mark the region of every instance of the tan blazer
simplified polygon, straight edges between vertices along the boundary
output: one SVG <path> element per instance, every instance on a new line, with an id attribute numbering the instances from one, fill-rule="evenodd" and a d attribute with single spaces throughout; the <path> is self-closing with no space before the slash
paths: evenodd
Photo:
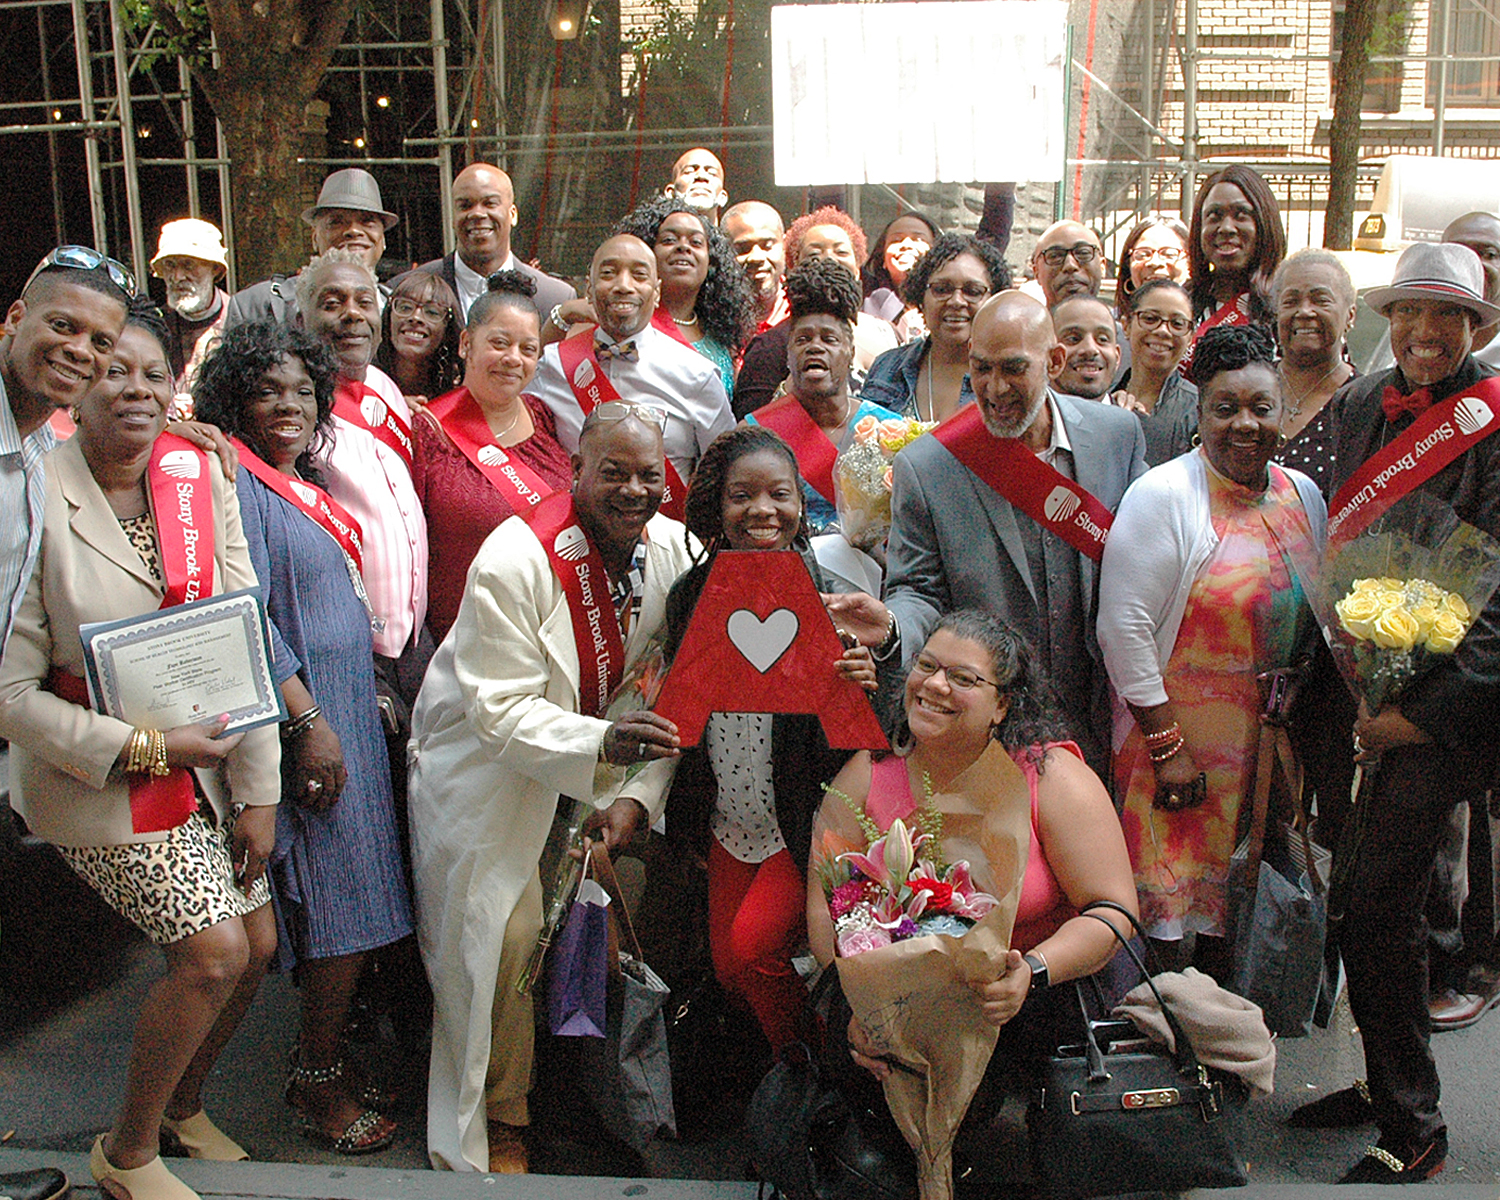
<path id="1" fill-rule="evenodd" d="M 164 593 L 131 544 L 92 475 L 75 436 L 46 457 L 46 504 L 41 554 L 0 666 L 0 735 L 11 741 L 10 772 L 12 802 L 35 834 L 55 844 L 70 846 L 116 845 L 164 841 L 165 833 L 136 834 L 132 829 L 126 780 L 113 768 L 132 731 L 132 726 L 56 697 L 42 687 L 53 665 L 80 676 L 85 673 L 79 625 L 142 615 L 159 607 Z M 279 802 L 280 744 L 275 725 L 250 731 L 228 759 L 227 772 L 197 770 L 203 789 L 222 818 L 231 792 L 235 803 L 269 805 Z M 234 488 L 226 484 L 216 456 L 210 455 L 215 518 L 214 594 L 256 585 Z"/>

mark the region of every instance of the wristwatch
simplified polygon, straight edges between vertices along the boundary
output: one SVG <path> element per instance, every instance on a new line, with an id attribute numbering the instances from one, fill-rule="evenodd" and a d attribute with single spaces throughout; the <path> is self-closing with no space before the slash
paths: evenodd
<path id="1" fill-rule="evenodd" d="M 1028 953 L 1022 956 L 1032 972 L 1029 991 L 1033 992 L 1046 989 L 1049 985 L 1049 969 L 1045 961 L 1040 955 L 1033 953 Z"/>

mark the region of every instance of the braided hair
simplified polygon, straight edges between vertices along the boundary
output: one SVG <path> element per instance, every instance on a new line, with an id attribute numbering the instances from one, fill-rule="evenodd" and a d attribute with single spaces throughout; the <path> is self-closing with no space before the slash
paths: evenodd
<path id="1" fill-rule="evenodd" d="M 688 487 L 685 503 L 685 524 L 687 529 L 702 545 L 705 552 L 694 560 L 708 563 L 724 542 L 723 515 L 724 491 L 730 468 L 742 458 L 765 450 L 782 456 L 791 470 L 800 496 L 802 492 L 802 481 L 795 454 L 787 443 L 775 432 L 759 424 L 742 424 L 718 436 L 701 455 Z M 805 520 L 794 541 L 794 546 L 800 549 L 807 541 Z"/>
<path id="2" fill-rule="evenodd" d="M 1264 326 L 1252 324 L 1239 326 L 1217 326 L 1204 333 L 1194 345 L 1192 361 L 1188 371 L 1188 379 L 1199 388 L 1201 398 L 1209 381 L 1222 372 L 1236 371 L 1253 364 L 1262 364 L 1275 373 L 1276 363 L 1276 350 L 1273 334 Z"/>
<path id="3" fill-rule="evenodd" d="M 863 300 L 863 294 L 857 279 L 844 264 L 832 259 L 810 258 L 802 261 L 786 276 L 784 285 L 791 321 L 813 314 L 826 314 L 840 319 L 852 327 L 857 321 Z"/>

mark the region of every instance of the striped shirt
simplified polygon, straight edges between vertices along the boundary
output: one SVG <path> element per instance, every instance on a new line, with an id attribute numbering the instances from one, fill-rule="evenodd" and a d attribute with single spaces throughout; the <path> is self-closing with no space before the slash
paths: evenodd
<path id="1" fill-rule="evenodd" d="M 368 431 L 334 416 L 334 446 L 325 454 L 324 463 L 330 495 L 359 521 L 363 532 L 363 578 L 373 613 L 374 647 L 377 654 L 398 658 L 426 617 L 427 601 L 428 547 L 426 520 L 405 461 Z M 386 374 L 371 366 L 363 382 L 409 425 L 412 412 L 397 386 Z"/>
<path id="2" fill-rule="evenodd" d="M 0 652 L 5 645 L 39 555 L 45 503 L 45 479 L 42 458 L 56 444 L 52 427 L 46 422 L 22 440 L 6 394 L 4 379 L 0 376 Z"/>

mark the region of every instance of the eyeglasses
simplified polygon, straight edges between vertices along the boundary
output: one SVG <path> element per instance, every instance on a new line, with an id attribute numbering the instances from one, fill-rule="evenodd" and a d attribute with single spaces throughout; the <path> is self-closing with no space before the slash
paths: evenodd
<path id="1" fill-rule="evenodd" d="M 420 303 L 408 297 L 396 297 L 389 302 L 394 316 L 404 319 L 415 315 L 419 312 L 433 323 L 444 322 L 449 314 L 445 307 L 429 303 Z"/>
<path id="2" fill-rule="evenodd" d="M 665 430 L 666 414 L 664 409 L 650 405 L 620 401 L 608 401 L 596 405 L 590 412 L 590 417 L 605 422 L 618 422 L 632 417 Z"/>
<path id="3" fill-rule="evenodd" d="M 22 295 L 40 274 L 52 267 L 61 267 L 88 271 L 102 269 L 106 270 L 111 280 L 132 299 L 138 295 L 136 281 L 131 271 L 120 262 L 88 247 L 76 245 L 65 245 L 56 248 L 48 253 L 31 273 L 22 289 Z"/>
<path id="4" fill-rule="evenodd" d="M 1131 252 L 1130 259 L 1131 263 L 1145 263 L 1158 259 L 1169 264 L 1175 264 L 1183 260 L 1188 256 L 1185 250 L 1171 247 L 1136 247 Z"/>
<path id="5" fill-rule="evenodd" d="M 988 684 L 999 690 L 1000 685 L 994 681 L 983 677 L 965 667 L 957 666 L 949 666 L 940 662 L 924 651 L 918 654 L 912 661 L 911 670 L 913 674 L 928 677 L 942 671 L 951 687 L 963 691 L 972 690 L 982 684 Z"/>
<path id="6" fill-rule="evenodd" d="M 1037 251 L 1036 256 L 1053 268 L 1061 267 L 1070 255 L 1082 266 L 1089 264 L 1100 254 L 1099 248 L 1090 243 L 1081 242 L 1068 247 L 1057 246 Z"/>
<path id="7" fill-rule="evenodd" d="M 1193 326 L 1192 319 L 1178 315 L 1169 315 L 1151 310 L 1144 310 L 1129 314 L 1145 330 L 1154 330 L 1165 323 L 1173 333 L 1182 334 L 1190 332 Z"/>
<path id="8" fill-rule="evenodd" d="M 945 299 L 952 297 L 957 292 L 961 292 L 964 297 L 970 299 L 982 299 L 990 295 L 990 287 L 974 282 L 967 282 L 959 286 L 949 281 L 936 281 L 928 284 L 927 290 L 936 298 Z"/>

